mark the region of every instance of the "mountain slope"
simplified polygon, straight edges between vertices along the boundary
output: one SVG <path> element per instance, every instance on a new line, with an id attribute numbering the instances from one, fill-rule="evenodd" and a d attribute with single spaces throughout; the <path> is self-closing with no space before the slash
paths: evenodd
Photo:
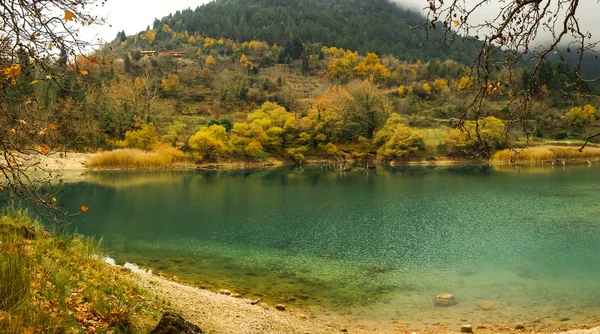
<path id="1" fill-rule="evenodd" d="M 385 0 L 217 0 L 192 10 L 190 9 L 170 15 L 154 22 L 153 29 L 158 30 L 166 24 L 175 31 L 199 32 L 211 36 L 221 36 L 240 41 L 260 40 L 284 45 L 292 35 L 305 43 L 310 42 L 356 50 L 362 54 L 369 52 L 394 55 L 402 59 L 412 61 L 419 59 L 425 61 L 437 58 L 442 59 L 452 59 L 464 62 L 470 62 L 479 50 L 476 42 L 463 39 L 459 39 L 447 47 L 439 41 L 439 31 L 431 31 L 428 39 L 425 29 L 410 29 L 426 21 L 421 14 L 402 8 Z"/>

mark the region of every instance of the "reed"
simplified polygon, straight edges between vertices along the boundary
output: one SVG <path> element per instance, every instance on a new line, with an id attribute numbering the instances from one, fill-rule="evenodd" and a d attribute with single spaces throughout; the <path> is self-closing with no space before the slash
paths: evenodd
<path id="1" fill-rule="evenodd" d="M 87 166 L 94 168 L 123 169 L 146 169 L 167 168 L 177 161 L 181 161 L 184 157 L 184 153 L 175 148 L 169 147 L 160 147 L 153 151 L 145 151 L 138 149 L 119 149 L 100 153 L 91 158 L 87 162 Z"/>
<path id="2" fill-rule="evenodd" d="M 493 163 L 504 163 L 529 164 L 551 162 L 559 160 L 560 161 L 586 161 L 595 160 L 600 158 L 600 148 L 592 147 L 587 147 L 581 152 L 579 151 L 579 147 L 567 146 L 539 146 L 537 147 L 530 147 L 522 149 L 512 150 L 508 149 L 496 152 L 491 159 Z"/>

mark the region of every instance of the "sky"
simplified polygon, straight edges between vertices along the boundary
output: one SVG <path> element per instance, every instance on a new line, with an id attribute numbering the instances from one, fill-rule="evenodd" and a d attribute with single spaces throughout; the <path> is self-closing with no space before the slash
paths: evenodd
<path id="1" fill-rule="evenodd" d="M 81 36 L 86 39 L 99 38 L 105 41 L 112 41 L 118 32 L 124 30 L 127 35 L 131 35 L 140 31 L 145 30 L 147 26 L 151 26 L 155 18 L 161 18 L 177 11 L 189 8 L 193 9 L 212 0 L 106 0 L 105 4 L 97 13 L 108 21 L 104 26 L 87 28 L 81 31 Z M 600 24 L 595 18 L 600 10 L 600 4 L 595 0 L 585 0 L 580 2 L 580 7 L 578 12 L 582 22 L 582 28 L 594 34 L 600 31 Z M 493 16 L 499 5 L 499 1 L 490 1 L 475 17 L 480 19 Z M 427 0 L 391 0 L 405 7 L 421 10 L 427 4 Z M 477 0 L 465 0 L 469 3 Z"/>

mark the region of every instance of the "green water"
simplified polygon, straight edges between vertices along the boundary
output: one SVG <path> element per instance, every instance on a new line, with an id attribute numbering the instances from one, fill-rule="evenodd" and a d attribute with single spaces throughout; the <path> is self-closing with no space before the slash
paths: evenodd
<path id="1" fill-rule="evenodd" d="M 287 307 L 335 321 L 367 323 L 385 327 L 420 327 L 468 322 L 479 325 L 513 325 L 517 323 L 546 329 L 600 322 L 600 167 L 579 167 L 550 169 L 496 170 L 486 167 L 465 168 L 407 168 L 400 170 L 355 171 L 343 174 L 316 169 L 245 172 L 109 172 L 92 174 L 88 182 L 66 185 L 60 199 L 77 207 L 83 203 L 91 209 L 74 224 L 80 233 L 102 237 L 111 257 L 176 276 L 190 283 L 209 288 L 226 288 L 250 298 L 260 297 L 270 303 L 286 303 Z M 433 297 L 440 293 L 453 293 L 458 301 L 457 305 L 443 308 L 434 306 Z"/>

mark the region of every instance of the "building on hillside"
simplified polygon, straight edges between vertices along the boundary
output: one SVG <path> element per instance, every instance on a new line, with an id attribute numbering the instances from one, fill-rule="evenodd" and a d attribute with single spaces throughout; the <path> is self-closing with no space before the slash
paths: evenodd
<path id="1" fill-rule="evenodd" d="M 142 56 L 142 57 L 146 57 L 161 56 L 169 56 L 174 58 L 178 58 L 178 59 L 183 57 L 183 52 L 181 51 L 173 51 L 159 52 L 152 50 L 144 50 L 140 52 Z"/>

